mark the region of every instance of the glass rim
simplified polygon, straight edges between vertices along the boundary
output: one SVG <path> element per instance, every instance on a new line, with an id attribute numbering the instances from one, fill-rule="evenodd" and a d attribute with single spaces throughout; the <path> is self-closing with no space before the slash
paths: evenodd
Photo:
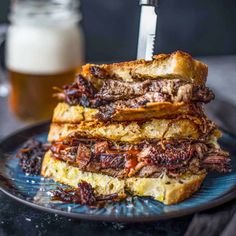
<path id="1" fill-rule="evenodd" d="M 79 3 L 81 3 L 77 0 L 71 0 L 67 1 L 63 0 L 36 0 L 32 1 L 26 0 L 22 0 L 20 1 L 16 1 L 12 4 L 10 12 L 7 18 L 13 23 L 17 23 L 31 21 L 31 23 L 35 23 L 38 20 L 40 20 L 42 24 L 45 23 L 63 21 L 77 22 L 81 20 L 81 15 L 79 11 Z"/>

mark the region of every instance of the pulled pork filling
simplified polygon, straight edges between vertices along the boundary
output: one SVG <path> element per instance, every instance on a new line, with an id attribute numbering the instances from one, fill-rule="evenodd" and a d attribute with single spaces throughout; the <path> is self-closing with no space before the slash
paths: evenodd
<path id="1" fill-rule="evenodd" d="M 187 102 L 185 103 L 194 102 L 201 102 L 206 103 L 214 99 L 214 94 L 208 87 L 192 84 L 179 79 L 151 80 L 132 82 L 127 82 L 109 79 L 104 82 L 102 87 L 98 90 L 87 80 L 83 76 L 79 75 L 74 83 L 64 86 L 62 92 L 57 95 L 70 105 L 81 105 L 87 107 L 98 108 L 104 110 L 120 108 L 130 108 L 143 106 L 150 102 Z"/>
<path id="2" fill-rule="evenodd" d="M 173 140 L 169 141 L 165 140 L 161 142 L 143 142 L 138 144 L 114 143 L 105 140 L 89 139 L 80 139 L 71 137 L 63 141 L 53 143 L 51 149 L 54 158 L 57 158 L 65 161 L 75 166 L 84 171 L 99 173 L 103 173 L 114 177 L 123 178 L 135 176 L 144 177 L 157 177 L 163 173 L 163 172 L 170 176 L 177 176 L 186 173 L 197 173 L 204 168 L 212 171 L 225 172 L 230 171 L 230 158 L 228 157 L 228 153 L 207 143 L 203 140 L 198 141 L 184 140 Z"/>

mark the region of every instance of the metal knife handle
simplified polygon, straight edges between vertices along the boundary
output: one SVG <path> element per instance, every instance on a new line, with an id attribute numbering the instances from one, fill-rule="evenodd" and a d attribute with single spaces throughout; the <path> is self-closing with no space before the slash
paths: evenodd
<path id="1" fill-rule="evenodd" d="M 145 5 L 157 7 L 158 5 L 158 0 L 140 0 L 139 3 L 139 5 Z"/>
<path id="2" fill-rule="evenodd" d="M 140 24 L 139 29 L 139 34 L 137 52 L 137 59 L 153 60 L 152 59 L 154 48 L 156 30 L 157 16 L 155 12 L 155 7 L 150 5 L 142 5 L 141 8 Z"/>
<path id="3" fill-rule="evenodd" d="M 153 55 L 155 39 L 156 29 L 157 20 L 156 9 L 158 5 L 158 0 L 139 0 L 139 5 L 141 5 L 141 12 L 139 30 L 138 46 L 137 51 L 137 59 L 140 59 L 151 60 Z"/>

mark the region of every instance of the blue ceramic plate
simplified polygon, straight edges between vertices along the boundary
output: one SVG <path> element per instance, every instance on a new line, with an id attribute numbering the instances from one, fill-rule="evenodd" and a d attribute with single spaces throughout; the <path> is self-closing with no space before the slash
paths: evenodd
<path id="1" fill-rule="evenodd" d="M 60 202 L 50 201 L 50 197 L 49 190 L 54 189 L 61 184 L 56 183 L 51 180 L 42 178 L 39 176 L 26 176 L 18 165 L 18 160 L 15 156 L 16 150 L 29 138 L 33 137 L 46 142 L 48 128 L 48 124 L 42 124 L 21 131 L 10 136 L 0 143 L 0 190 L 9 196 L 21 202 L 30 206 L 41 210 L 69 216 L 71 217 L 95 220 L 110 221 L 122 221 L 127 222 L 142 221 L 149 221 L 165 219 L 182 216 L 214 207 L 233 199 L 236 195 L 236 138 L 230 134 L 224 133 L 220 143 L 224 149 L 230 151 L 232 160 L 233 169 L 231 173 L 222 175 L 220 174 L 209 174 L 205 180 L 200 190 L 189 199 L 179 204 L 168 206 L 163 205 L 163 204 L 149 198 L 145 198 L 135 197 L 122 202 L 109 204 L 103 208 L 91 208 L 86 206 L 82 206 L 78 204 L 68 204 Z"/>

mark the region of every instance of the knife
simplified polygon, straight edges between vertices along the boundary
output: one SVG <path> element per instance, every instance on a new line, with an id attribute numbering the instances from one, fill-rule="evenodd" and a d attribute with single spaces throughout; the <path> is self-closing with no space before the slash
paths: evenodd
<path id="1" fill-rule="evenodd" d="M 153 55 L 155 40 L 156 31 L 157 17 L 155 10 L 155 9 L 158 5 L 158 0 L 140 0 L 138 5 L 141 5 L 141 13 L 139 31 L 138 46 L 137 55 L 137 59 L 140 59 L 151 60 Z"/>

